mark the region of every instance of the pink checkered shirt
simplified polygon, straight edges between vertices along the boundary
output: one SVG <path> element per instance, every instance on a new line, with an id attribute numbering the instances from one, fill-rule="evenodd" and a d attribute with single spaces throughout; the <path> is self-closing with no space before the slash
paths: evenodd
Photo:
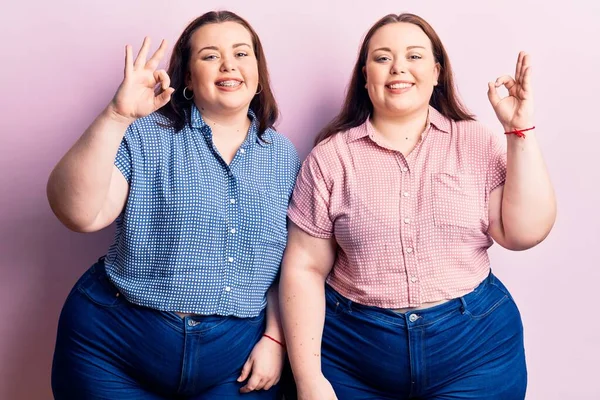
<path id="1" fill-rule="evenodd" d="M 506 148 L 504 139 L 475 121 L 452 121 L 430 106 L 428 126 L 419 143 L 406 158 L 399 152 L 380 147 L 373 139 L 374 129 L 369 120 L 357 127 L 337 134 L 316 146 L 304 162 L 297 181 L 288 213 L 289 219 L 313 237 L 330 238 L 333 234 L 338 244 L 336 261 L 326 281 L 344 296 L 358 303 L 385 308 L 404 308 L 459 297 L 471 291 L 488 276 L 490 266 L 487 250 L 493 242 L 488 233 L 488 205 L 490 192 L 504 183 L 506 172 Z"/>

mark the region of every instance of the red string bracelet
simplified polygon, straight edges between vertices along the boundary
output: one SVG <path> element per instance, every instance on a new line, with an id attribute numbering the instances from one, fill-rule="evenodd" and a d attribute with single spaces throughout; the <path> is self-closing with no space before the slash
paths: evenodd
<path id="1" fill-rule="evenodd" d="M 280 345 L 280 346 L 285 348 L 285 345 L 281 342 L 266 334 L 263 334 L 263 336 L 267 338 Z"/>
<path id="2" fill-rule="evenodd" d="M 514 134 L 519 137 L 524 138 L 527 136 L 524 133 L 524 132 L 529 131 L 535 129 L 535 126 L 533 126 L 533 127 L 525 129 L 519 130 L 520 129 L 516 129 L 512 131 L 505 132 L 505 134 Z"/>

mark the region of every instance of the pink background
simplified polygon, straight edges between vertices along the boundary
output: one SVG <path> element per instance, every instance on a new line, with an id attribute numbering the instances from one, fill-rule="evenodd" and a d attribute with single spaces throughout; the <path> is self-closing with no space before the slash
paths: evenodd
<path id="1" fill-rule="evenodd" d="M 21 400 L 50 399 L 49 374 L 58 315 L 65 297 L 78 276 L 108 248 L 113 228 L 94 234 L 75 234 L 62 227 L 51 213 L 45 196 L 45 184 L 51 168 L 110 99 L 122 77 L 124 44 L 132 43 L 137 51 L 144 35 L 150 35 L 156 44 L 162 36 L 172 43 L 187 23 L 201 13 L 216 8 L 228 8 L 249 19 L 260 35 L 267 53 L 272 80 L 283 115 L 278 130 L 290 137 L 304 158 L 318 129 L 337 112 L 362 36 L 374 21 L 386 13 L 408 11 L 422 15 L 438 30 L 450 54 L 462 97 L 479 118 L 502 134 L 486 96 L 487 82 L 505 73 L 513 73 L 518 50 L 528 50 L 533 56 L 538 132 L 558 196 L 559 216 L 553 233 L 543 244 L 527 252 L 511 253 L 494 245 L 492 256 L 494 270 L 513 292 L 524 318 L 530 380 L 528 400 L 600 399 L 599 367 L 600 353 L 600 323 L 597 310 L 600 279 L 599 238 L 600 171 L 598 113 L 600 57 L 598 50 L 600 6 L 598 2 L 563 2 L 552 5 L 542 1 L 462 2 L 434 1 L 423 2 L 369 1 L 350 6 L 348 1 L 303 0 L 291 4 L 281 1 L 124 1 L 120 0 L 31 2 L 25 0 L 3 7 L 0 17 L 1 53 L 0 170 L 0 399 Z"/>

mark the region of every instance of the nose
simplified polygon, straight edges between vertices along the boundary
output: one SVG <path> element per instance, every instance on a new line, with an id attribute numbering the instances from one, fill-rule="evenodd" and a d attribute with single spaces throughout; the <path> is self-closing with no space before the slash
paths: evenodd
<path id="1" fill-rule="evenodd" d="M 392 75 L 396 75 L 406 73 L 406 67 L 404 61 L 401 59 L 396 59 L 392 64 L 390 70 L 390 74 Z"/>
<path id="2" fill-rule="evenodd" d="M 224 57 L 221 66 L 221 72 L 228 72 L 235 71 L 236 69 L 235 63 L 233 59 L 230 57 Z"/>

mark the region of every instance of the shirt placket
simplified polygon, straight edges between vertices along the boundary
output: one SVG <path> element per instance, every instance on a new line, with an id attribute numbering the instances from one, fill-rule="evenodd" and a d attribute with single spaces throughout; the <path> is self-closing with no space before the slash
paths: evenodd
<path id="1" fill-rule="evenodd" d="M 418 268 L 416 242 L 417 233 L 415 223 L 416 203 L 417 205 L 416 192 L 415 173 L 407 161 L 403 156 L 399 155 L 399 165 L 401 173 L 400 197 L 400 231 L 403 256 L 407 280 L 408 296 L 409 306 L 415 306 L 420 304 L 421 290 Z"/>

